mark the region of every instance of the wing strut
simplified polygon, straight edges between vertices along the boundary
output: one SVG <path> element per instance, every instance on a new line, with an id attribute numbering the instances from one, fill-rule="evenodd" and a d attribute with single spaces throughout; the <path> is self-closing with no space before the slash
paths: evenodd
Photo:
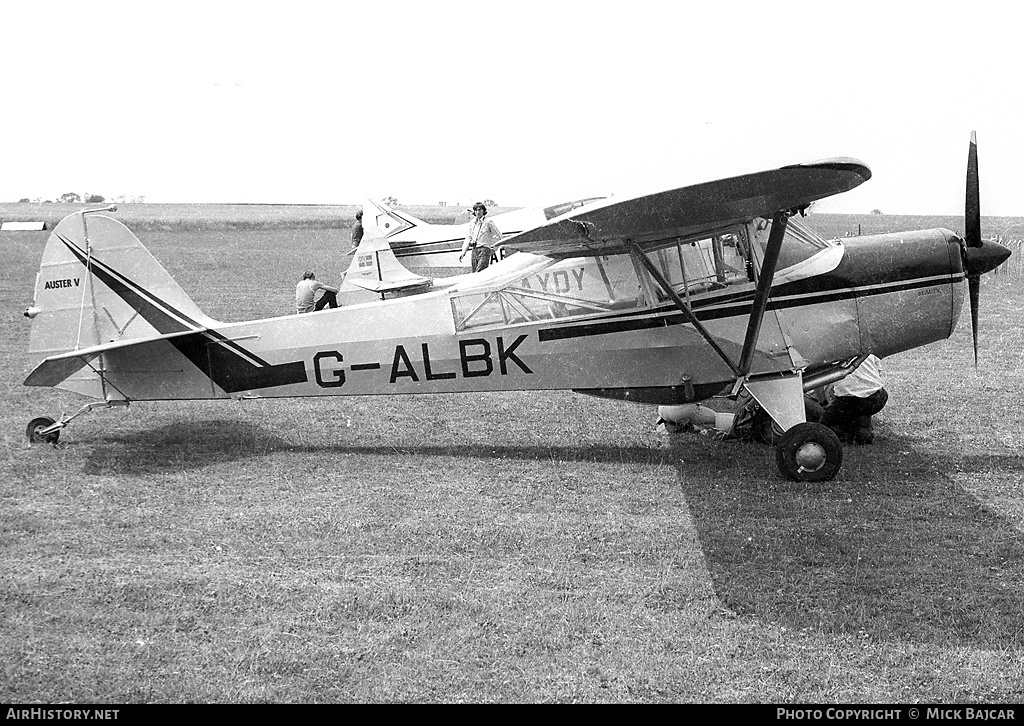
<path id="1" fill-rule="evenodd" d="M 781 211 L 774 214 L 753 302 L 737 372 L 739 384 L 749 374 L 771 288 L 790 213 Z"/>
<path id="2" fill-rule="evenodd" d="M 669 282 L 643 252 L 635 242 L 631 242 L 632 251 L 663 290 L 671 299 L 684 316 L 704 338 L 712 348 L 730 368 L 736 376 L 741 377 L 740 370 L 702 325 L 687 304 L 675 291 Z"/>
<path id="3" fill-rule="evenodd" d="M 665 293 L 732 371 L 736 377 L 734 393 L 744 384 L 751 368 L 762 323 L 769 299 L 769 295 L 791 211 L 779 211 L 774 214 L 754 298 L 738 366 L 734 363 L 698 320 L 686 302 L 677 294 L 668 281 L 634 241 L 630 243 L 633 252 Z"/>

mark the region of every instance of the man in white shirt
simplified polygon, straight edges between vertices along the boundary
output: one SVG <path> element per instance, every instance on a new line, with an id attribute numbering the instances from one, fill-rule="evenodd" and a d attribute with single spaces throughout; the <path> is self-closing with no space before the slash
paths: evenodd
<path id="1" fill-rule="evenodd" d="M 478 272 L 484 269 L 489 265 L 494 248 L 500 243 L 502 236 L 495 223 L 486 217 L 487 211 L 486 206 L 482 203 L 478 202 L 473 205 L 474 220 L 470 225 L 469 232 L 466 237 L 459 258 L 460 263 L 468 251 L 472 249 L 471 264 L 471 272 Z"/>
<path id="2" fill-rule="evenodd" d="M 860 444 L 871 444 L 874 439 L 871 417 L 881 411 L 888 399 L 888 394 L 884 387 L 880 369 L 880 360 L 872 353 L 849 375 L 832 385 L 826 393 L 828 399 L 821 419 L 821 423 L 832 428 L 841 439 Z"/>
<path id="3" fill-rule="evenodd" d="M 321 283 L 315 279 L 315 273 L 308 271 L 303 274 L 303 279 L 297 284 L 296 293 L 296 309 L 298 314 L 321 310 L 325 307 L 335 308 L 339 306 L 336 297 L 338 289 Z M 315 301 L 315 294 L 317 290 L 324 290 L 323 294 L 318 301 Z"/>

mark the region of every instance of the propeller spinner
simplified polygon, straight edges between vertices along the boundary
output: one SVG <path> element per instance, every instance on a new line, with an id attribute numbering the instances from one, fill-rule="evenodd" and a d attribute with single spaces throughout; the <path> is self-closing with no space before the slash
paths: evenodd
<path id="1" fill-rule="evenodd" d="M 981 233 L 980 199 L 976 132 L 972 131 L 968 159 L 965 208 L 965 225 L 964 266 L 967 273 L 975 362 L 976 367 L 978 362 L 978 340 L 980 297 L 980 279 L 981 275 L 994 269 L 1010 256 L 1010 250 L 994 242 L 982 242 Z"/>

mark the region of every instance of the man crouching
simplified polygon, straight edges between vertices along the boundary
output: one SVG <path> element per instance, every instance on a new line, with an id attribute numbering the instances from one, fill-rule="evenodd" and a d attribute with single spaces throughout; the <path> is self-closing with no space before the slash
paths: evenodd
<path id="1" fill-rule="evenodd" d="M 884 387 L 880 369 L 880 360 L 872 353 L 851 373 L 831 386 L 826 392 L 827 400 L 820 422 L 833 430 L 840 439 L 858 444 L 872 444 L 874 439 L 871 417 L 883 409 L 888 399 L 888 394 Z"/>

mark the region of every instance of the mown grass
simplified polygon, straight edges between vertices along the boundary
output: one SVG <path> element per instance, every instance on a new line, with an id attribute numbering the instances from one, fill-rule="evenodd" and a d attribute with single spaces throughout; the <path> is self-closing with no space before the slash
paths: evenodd
<path id="1" fill-rule="evenodd" d="M 968 321 L 951 340 L 884 361 L 891 395 L 873 447 L 848 448 L 841 475 L 824 486 L 806 487 L 779 478 L 769 448 L 694 435 L 658 436 L 650 409 L 562 392 L 271 401 L 140 404 L 85 416 L 65 431 L 58 447 L 26 447 L 23 436 L 29 417 L 76 409 L 81 400 L 63 392 L 23 388 L 28 325 L 19 312 L 28 304 L 45 234 L 2 233 L 10 267 L 0 284 L 4 326 L 0 538 L 0 699 L 10 702 L 350 702 L 361 701 L 804 702 L 1019 702 L 1024 694 L 1024 559 L 1020 396 L 1024 347 L 1019 311 L 1024 299 L 1016 279 L 992 277 L 983 287 L 982 364 L 974 370 Z M 339 271 L 346 265 L 347 229 L 224 231 L 185 233 L 143 228 L 139 236 L 209 314 L 229 321 L 288 312 L 296 276 L 307 267 Z"/>

